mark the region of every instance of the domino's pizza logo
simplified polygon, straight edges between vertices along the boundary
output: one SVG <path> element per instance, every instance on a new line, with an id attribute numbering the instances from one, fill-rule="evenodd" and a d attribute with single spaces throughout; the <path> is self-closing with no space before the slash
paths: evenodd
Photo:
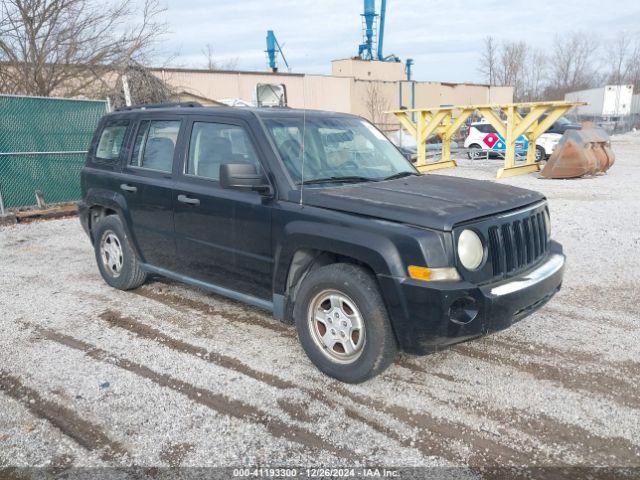
<path id="1" fill-rule="evenodd" d="M 489 133 L 484 137 L 483 141 L 490 149 L 500 151 L 504 151 L 506 148 L 506 143 L 503 137 L 495 133 Z M 517 151 L 525 151 L 528 147 L 528 142 L 526 137 L 522 136 L 516 142 L 515 147 Z"/>
<path id="2" fill-rule="evenodd" d="M 500 139 L 497 134 L 493 133 L 489 133 L 484 137 L 483 142 L 491 149 L 493 149 L 494 145 L 500 141 Z"/>

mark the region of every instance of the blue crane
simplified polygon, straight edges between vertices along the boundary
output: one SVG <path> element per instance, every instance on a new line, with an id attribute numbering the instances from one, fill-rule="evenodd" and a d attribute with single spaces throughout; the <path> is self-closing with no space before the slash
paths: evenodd
<path id="1" fill-rule="evenodd" d="M 268 55 L 269 67 L 273 72 L 277 72 L 278 70 L 276 59 L 278 52 L 282 58 L 282 59 L 288 70 L 290 70 L 290 67 L 287 61 L 280 45 L 276 38 L 273 30 L 268 30 L 266 40 L 267 48 L 266 52 Z"/>

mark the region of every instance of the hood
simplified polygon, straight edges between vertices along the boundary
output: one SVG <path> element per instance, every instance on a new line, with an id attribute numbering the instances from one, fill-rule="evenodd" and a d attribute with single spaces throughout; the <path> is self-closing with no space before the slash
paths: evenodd
<path id="1" fill-rule="evenodd" d="M 432 229 L 451 230 L 454 225 L 471 220 L 523 207 L 545 199 L 543 195 L 537 192 L 487 181 L 482 181 L 439 175 L 421 175 L 386 181 L 364 183 L 325 188 L 308 188 L 304 190 L 304 203 L 308 205 L 384 219 Z"/>

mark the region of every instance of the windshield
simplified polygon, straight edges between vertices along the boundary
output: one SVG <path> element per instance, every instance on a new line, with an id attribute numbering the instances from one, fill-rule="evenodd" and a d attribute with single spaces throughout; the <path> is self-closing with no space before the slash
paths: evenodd
<path id="1" fill-rule="evenodd" d="M 413 166 L 381 132 L 364 120 L 353 118 L 323 117 L 307 118 L 305 123 L 304 162 L 302 160 L 302 141 L 303 121 L 301 117 L 289 118 L 265 119 L 265 124 L 274 141 L 285 166 L 296 184 L 347 181 L 378 181 L 391 177 L 418 174 Z"/>

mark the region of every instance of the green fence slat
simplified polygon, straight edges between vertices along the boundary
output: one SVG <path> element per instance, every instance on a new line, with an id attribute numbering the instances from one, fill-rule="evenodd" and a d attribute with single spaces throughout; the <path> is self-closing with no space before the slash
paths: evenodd
<path id="1" fill-rule="evenodd" d="M 107 111 L 107 103 L 103 101 L 92 101 L 0 95 L 0 153 L 19 153 L 29 152 L 29 155 L 0 155 L 0 187 L 6 208 L 35 205 L 35 190 L 42 190 L 46 203 L 74 201 L 80 199 L 80 171 L 85 161 L 86 153 L 55 153 L 86 151 L 99 120 Z"/>

